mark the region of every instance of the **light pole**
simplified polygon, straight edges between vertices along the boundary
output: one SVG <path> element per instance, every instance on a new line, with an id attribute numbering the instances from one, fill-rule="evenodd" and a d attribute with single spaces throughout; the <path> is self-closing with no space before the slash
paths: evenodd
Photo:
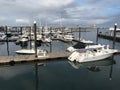
<path id="1" fill-rule="evenodd" d="M 36 40 L 37 40 L 36 37 L 37 39 L 36 32 L 37 31 L 36 28 L 37 30 L 36 21 L 34 21 L 34 39 L 35 51 L 35 56 L 37 59 L 37 49 Z"/>
<path id="2" fill-rule="evenodd" d="M 117 24 L 116 22 L 114 26 L 114 31 L 113 42 L 113 50 L 115 47 L 116 35 Z"/>

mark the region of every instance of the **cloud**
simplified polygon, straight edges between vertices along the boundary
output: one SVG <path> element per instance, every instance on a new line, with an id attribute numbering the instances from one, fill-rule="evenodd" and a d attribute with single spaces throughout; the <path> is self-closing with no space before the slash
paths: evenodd
<path id="1" fill-rule="evenodd" d="M 0 0 L 0 7 L 1 5 L 0 12 L 1 10 L 0 17 L 0 24 L 6 25 L 7 24 L 15 25 L 16 24 L 28 24 L 33 23 L 34 20 L 38 21 L 36 22 L 41 22 L 44 26 L 46 22 L 49 24 L 59 24 L 59 20 L 61 16 L 62 17 L 62 21 L 61 19 L 62 24 L 83 24 L 102 24 L 112 22 L 111 20 L 113 20 L 112 18 L 120 13 L 119 9 L 119 0 L 114 0 L 116 1 L 110 0 L 72 0 L 35 0 L 37 1 L 31 0 Z"/>
<path id="2" fill-rule="evenodd" d="M 76 23 L 83 24 L 101 24 L 109 21 L 108 18 L 105 17 L 107 17 L 106 10 L 105 8 L 98 7 L 84 6 L 86 7 L 81 7 L 67 8 L 66 11 L 68 20 L 68 22 L 70 18 L 72 22 L 74 21 L 75 22 L 76 20 Z"/>
<path id="3" fill-rule="evenodd" d="M 101 0 L 86 0 L 86 2 L 91 3 L 97 3 L 103 1 Z"/>
<path id="4" fill-rule="evenodd" d="M 28 19 L 30 21 L 34 21 L 34 19 L 41 20 L 45 21 L 43 19 L 43 18 L 48 17 L 50 17 L 54 19 L 55 18 L 59 16 L 57 15 L 64 11 L 64 8 L 66 8 L 70 7 L 74 5 L 75 0 L 64 0 L 66 1 L 60 0 L 35 0 L 37 1 L 31 0 L 10 0 L 4 1 L 6 0 L 1 0 L 0 2 L 0 6 L 3 8 L 0 8 L 1 14 L 2 15 L 6 17 L 6 19 L 9 15 L 8 21 L 11 17 L 13 20 L 11 22 L 15 20 L 16 22 L 16 20 L 23 23 L 25 21 L 22 21 L 24 20 L 20 21 L 16 19 L 21 18 Z M 27 20 L 26 22 L 28 22 Z"/>
<path id="5" fill-rule="evenodd" d="M 6 17 L 2 16 L 0 16 L 0 21 L 2 21 L 6 20 Z"/>
<path id="6" fill-rule="evenodd" d="M 16 19 L 16 23 L 29 23 L 29 20 L 27 19 Z"/>

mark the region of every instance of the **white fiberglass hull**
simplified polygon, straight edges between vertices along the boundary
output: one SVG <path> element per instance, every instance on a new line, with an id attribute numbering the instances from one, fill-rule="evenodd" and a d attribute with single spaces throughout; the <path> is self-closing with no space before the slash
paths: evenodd
<path id="1" fill-rule="evenodd" d="M 71 54 L 68 58 L 70 61 L 85 62 L 87 62 L 100 60 L 108 58 L 114 54 L 114 53 L 118 51 L 114 50 L 109 50 L 111 49 L 107 50 L 104 50 L 100 52 L 91 52 L 91 51 L 83 53 L 76 52 L 76 51 Z"/>
<path id="2" fill-rule="evenodd" d="M 21 54 L 35 54 L 35 50 L 32 49 L 28 50 L 30 49 L 24 49 L 16 51 L 16 53 Z"/>
<path id="3" fill-rule="evenodd" d="M 63 39 L 66 41 L 72 41 L 74 39 L 68 38 Z"/>
<path id="4" fill-rule="evenodd" d="M 79 59 L 81 58 L 80 56 L 77 60 L 76 58 L 76 61 L 81 62 L 88 62 L 93 61 L 102 60 L 110 57 L 114 54 L 111 53 L 107 54 L 101 55 L 90 57 L 87 58 L 87 57 L 83 59 Z"/>

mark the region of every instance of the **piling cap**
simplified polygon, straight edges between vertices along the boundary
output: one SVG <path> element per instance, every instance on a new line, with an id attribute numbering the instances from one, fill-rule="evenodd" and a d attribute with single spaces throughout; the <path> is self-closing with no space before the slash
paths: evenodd
<path id="1" fill-rule="evenodd" d="M 117 23 L 114 24 L 117 26 Z"/>
<path id="2" fill-rule="evenodd" d="M 36 21 L 32 22 L 35 24 L 36 24 Z"/>

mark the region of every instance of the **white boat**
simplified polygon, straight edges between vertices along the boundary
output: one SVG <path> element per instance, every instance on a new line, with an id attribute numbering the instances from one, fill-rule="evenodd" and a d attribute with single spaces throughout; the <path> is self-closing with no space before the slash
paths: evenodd
<path id="1" fill-rule="evenodd" d="M 72 34 L 67 34 L 63 36 L 64 40 L 67 41 L 72 41 L 74 38 Z"/>
<path id="2" fill-rule="evenodd" d="M 91 43 L 92 45 L 93 41 L 89 40 L 81 39 L 79 40 L 83 43 L 90 44 Z"/>
<path id="3" fill-rule="evenodd" d="M 76 69 L 80 69 L 82 67 L 87 67 L 85 68 L 91 71 L 95 71 L 98 70 L 99 72 L 100 68 L 100 67 L 105 66 L 109 66 L 115 64 L 115 61 L 112 59 L 106 59 L 102 60 L 90 62 L 81 63 L 68 61 L 68 62 L 72 67 Z"/>
<path id="4" fill-rule="evenodd" d="M 112 27 L 109 28 L 110 31 L 114 31 L 114 28 Z M 120 31 L 120 28 L 117 28 L 116 31 Z"/>
<path id="5" fill-rule="evenodd" d="M 35 50 L 33 49 L 22 49 L 17 51 L 16 52 L 16 53 L 21 54 L 35 54 Z"/>
<path id="6" fill-rule="evenodd" d="M 105 59 L 111 56 L 115 53 L 117 52 L 117 50 L 111 49 L 109 49 L 108 45 L 105 46 L 100 48 L 96 48 L 89 50 L 91 49 L 85 49 L 77 51 L 75 51 L 67 58 L 71 61 L 76 61 L 82 63 L 80 62 L 84 62 L 95 61 Z"/>
<path id="7" fill-rule="evenodd" d="M 28 39 L 26 38 L 21 38 L 20 41 L 21 42 L 23 43 L 28 41 Z"/>
<path id="8" fill-rule="evenodd" d="M 101 47 L 101 45 L 100 44 L 96 45 L 94 45 L 93 41 L 89 40 L 81 39 L 82 40 L 73 46 L 68 47 L 67 50 L 67 51 L 72 52 L 77 50 L 82 49 L 94 48 Z"/>
<path id="9" fill-rule="evenodd" d="M 6 37 L 5 33 L 0 32 L 0 40 L 4 40 Z"/>
<path id="10" fill-rule="evenodd" d="M 44 29 L 42 33 L 42 34 L 47 35 L 50 33 L 50 29 L 49 31 L 47 26 L 45 27 L 44 28 Z"/>
<path id="11" fill-rule="evenodd" d="M 62 34 L 62 31 L 61 30 L 57 30 L 56 33 L 57 34 Z"/>
<path id="12" fill-rule="evenodd" d="M 33 49 L 22 49 L 17 51 L 16 52 L 16 53 L 21 54 L 35 54 L 35 50 Z M 46 50 L 37 49 L 37 53 L 38 57 L 42 56 L 46 56 L 47 52 Z"/>
<path id="13" fill-rule="evenodd" d="M 42 42 L 49 43 L 52 41 L 50 37 L 48 36 L 44 36 L 41 38 Z"/>
<path id="14" fill-rule="evenodd" d="M 104 45 L 99 44 L 97 45 L 80 45 L 83 46 L 78 48 L 80 49 L 73 47 L 75 46 L 71 46 L 67 48 L 67 51 L 72 52 L 77 51 L 75 50 L 86 49 L 91 49 L 95 48 L 93 49 L 98 48 L 104 47 Z"/>
<path id="15" fill-rule="evenodd" d="M 28 41 L 28 36 L 26 35 L 22 35 L 19 40 L 21 44 L 22 43 L 25 43 L 25 45 Z"/>

